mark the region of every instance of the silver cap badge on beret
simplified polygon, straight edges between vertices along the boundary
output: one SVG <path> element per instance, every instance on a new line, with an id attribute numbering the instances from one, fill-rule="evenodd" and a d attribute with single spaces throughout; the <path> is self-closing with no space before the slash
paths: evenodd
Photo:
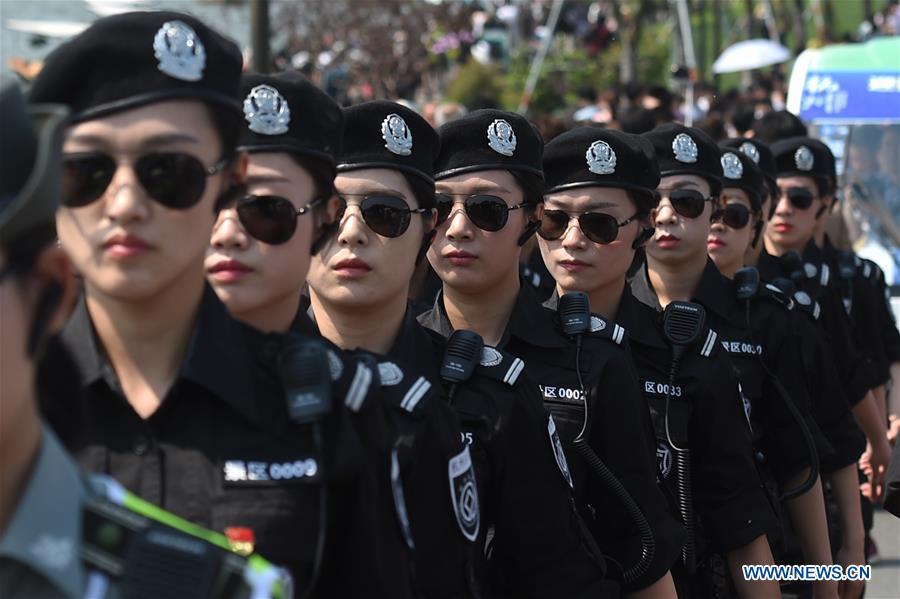
<path id="1" fill-rule="evenodd" d="M 759 164 L 760 158 L 759 152 L 757 147 L 753 144 L 749 142 L 744 142 L 740 147 L 740 151 L 747 156 L 757 164 Z"/>
<path id="2" fill-rule="evenodd" d="M 617 157 L 614 151 L 607 142 L 600 140 L 596 140 L 587 150 L 585 156 L 589 171 L 596 174 L 602 175 L 614 173 L 617 162 Z"/>
<path id="3" fill-rule="evenodd" d="M 724 176 L 729 179 L 736 180 L 740 179 L 743 174 L 743 166 L 738 156 L 728 151 L 727 153 L 723 154 L 720 160 L 723 170 Z"/>
<path id="4" fill-rule="evenodd" d="M 673 141 L 672 148 L 675 159 L 684 163 L 693 163 L 697 162 L 698 156 L 698 147 L 692 138 L 688 135 L 684 133 L 679 133 Z"/>
<path id="5" fill-rule="evenodd" d="M 412 135 L 405 120 L 399 115 L 392 113 L 385 118 L 381 126 L 382 136 L 385 142 L 385 147 L 392 153 L 403 156 L 409 156 L 412 152 L 413 142 Z"/>
<path id="6" fill-rule="evenodd" d="M 797 169 L 803 171 L 811 171 L 814 165 L 814 157 L 812 152 L 806 145 L 798 147 L 794 155 L 794 159 Z"/>
<path id="7" fill-rule="evenodd" d="M 243 110 L 245 118 L 249 124 L 249 129 L 256 133 L 266 135 L 279 135 L 287 133 L 289 129 L 291 113 L 289 105 L 283 96 L 275 88 L 268 85 L 259 85 L 251 89 L 243 103 Z"/>
<path id="8" fill-rule="evenodd" d="M 506 156 L 513 156 L 517 143 L 516 135 L 511 125 L 506 120 L 498 119 L 493 121 L 487 130 L 488 145 L 491 149 L 500 154 Z"/>
<path id="9" fill-rule="evenodd" d="M 153 45 L 154 55 L 158 62 L 158 69 L 165 74 L 177 79 L 187 81 L 197 81 L 202 79 L 206 63 L 205 49 L 201 41 L 192 28 L 180 20 L 165 22 L 155 35 Z"/>

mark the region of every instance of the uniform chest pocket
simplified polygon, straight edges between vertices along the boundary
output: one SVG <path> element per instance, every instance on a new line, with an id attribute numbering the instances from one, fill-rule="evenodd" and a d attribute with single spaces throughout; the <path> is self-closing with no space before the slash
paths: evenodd
<path id="1" fill-rule="evenodd" d="M 219 493 L 213 502 L 211 520 L 213 530 L 222 533 L 241 531 L 240 538 L 251 538 L 256 552 L 275 563 L 289 567 L 295 575 L 302 573 L 304 566 L 312 561 L 320 523 L 318 519 L 321 496 L 321 480 L 317 460 L 310 457 L 269 462 L 234 460 L 223 460 L 221 471 L 222 481 Z"/>

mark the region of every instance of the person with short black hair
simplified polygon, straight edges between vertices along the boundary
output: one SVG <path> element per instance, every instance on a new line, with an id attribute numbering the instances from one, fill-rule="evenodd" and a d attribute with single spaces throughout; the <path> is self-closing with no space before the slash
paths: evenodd
<path id="1" fill-rule="evenodd" d="M 4 596 L 13 598 L 158 595 L 164 592 L 179 596 L 237 596 L 291 597 L 291 582 L 288 574 L 257 556 L 240 558 L 224 536 L 203 530 L 137 498 L 108 476 L 82 475 L 52 430 L 45 424 L 41 410 L 58 402 L 79 401 L 79 371 L 57 337 L 64 324 L 77 291 L 68 257 L 55 241 L 55 218 L 62 190 L 61 146 L 68 112 L 63 105 L 35 104 L 28 109 L 19 87 L 4 73 L 0 75 L 0 195 L 0 325 L 2 329 L 0 371 L 0 468 L 4 474 L 0 492 L 0 583 Z M 194 576 L 197 568 L 206 568 L 205 576 Z"/>
<path id="2" fill-rule="evenodd" d="M 762 142 L 771 143 L 777 140 L 797 136 L 806 136 L 808 132 L 807 128 L 801 119 L 792 113 L 786 110 L 779 110 L 766 113 L 760 118 L 754 122 L 750 130 L 752 133 L 752 137 L 757 138 Z"/>
<path id="3" fill-rule="evenodd" d="M 365 590 L 400 596 L 409 592 L 405 577 L 406 559 L 376 547 L 401 534 L 391 520 L 393 509 L 388 475 L 371 467 L 380 450 L 368 418 L 378 411 L 378 378 L 368 365 L 328 352 L 318 340 L 299 336 L 271 336 L 235 321 L 204 279 L 204 258 L 218 210 L 232 201 L 244 182 L 247 158 L 228 145 L 237 141 L 242 116 L 238 97 L 243 59 L 237 46 L 192 16 L 171 12 L 134 12 L 103 18 L 50 54 L 31 90 L 31 102 L 62 102 L 72 111 L 63 149 L 64 187 L 57 223 L 60 242 L 84 280 L 85 291 L 62 335 L 81 366 L 83 399 L 75 405 L 83 414 L 67 417 L 65 405 L 57 398 L 53 425 L 84 469 L 110 474 L 138 496 L 185 519 L 230 535 L 246 551 L 258 551 L 289 567 L 299 587 L 331 596 Z M 307 360 L 336 366 L 316 369 L 315 390 L 303 393 L 310 378 Z M 220 131 L 213 115 L 223 109 L 235 131 Z M 390 507 L 383 519 L 371 518 L 373 511 Z M 355 381 L 354 372 L 370 374 Z"/>
<path id="4" fill-rule="evenodd" d="M 444 285 L 431 310 L 420 315 L 418 322 L 447 338 L 460 328 L 478 332 L 486 344 L 520 356 L 536 338 L 546 358 L 568 349 L 567 356 L 574 357 L 575 345 L 558 331 L 554 315 L 542 307 L 529 286 L 520 281 L 518 265 L 521 249 L 539 227 L 540 193 L 543 182 L 542 163 L 543 140 L 537 129 L 520 115 L 497 110 L 479 110 L 439 128 L 441 148 L 434 165 L 437 196 L 437 235 L 426 255 Z M 501 428 L 503 441 L 493 440 L 483 425 L 477 429 L 477 448 L 488 456 L 490 485 L 502 484 L 502 492 L 487 493 L 497 525 L 490 558 L 492 593 L 521 597 L 556 596 L 584 597 L 610 592 L 604 565 L 572 501 L 573 476 L 553 418 L 547 418 L 535 380 L 528 376 L 532 390 L 527 399 L 508 406 L 485 423 Z M 516 464 L 522 452 L 541 457 L 541 471 L 526 477 Z M 530 372 L 543 367 L 529 351 L 522 366 Z M 538 519 L 523 515 L 530 511 L 542 514 Z M 576 398 L 580 390 L 568 384 Z"/>
<path id="5" fill-rule="evenodd" d="M 669 394 L 663 404 L 657 395 L 651 402 L 661 446 L 700 469 L 689 477 L 695 486 L 698 520 L 708 544 L 706 555 L 697 555 L 703 571 L 716 572 L 717 552 L 724 556 L 730 578 L 740 596 L 777 595 L 777 584 L 770 581 L 747 581 L 742 574 L 740 564 L 773 563 L 767 536 L 777 525 L 754 463 L 750 425 L 750 405 L 761 406 L 758 391 L 763 383 L 747 369 L 755 360 L 755 344 L 750 342 L 749 332 L 740 326 L 730 285 L 722 276 L 706 254 L 711 221 L 720 209 L 719 198 L 722 188 L 723 164 L 716 142 L 697 129 L 670 123 L 643 135 L 652 145 L 662 178 L 657 189 L 660 199 L 651 216 L 656 231 L 647 246 L 647 261 L 631 280 L 631 291 L 636 301 L 658 313 L 688 304 L 695 314 L 705 307 L 706 342 L 700 354 L 710 354 L 714 348 L 727 350 L 717 354 L 718 366 L 713 359 L 698 360 L 695 372 L 705 386 L 724 374 L 731 381 L 724 387 L 714 387 L 722 396 L 716 397 L 717 424 L 702 421 L 713 407 L 695 387 L 686 397 L 698 405 L 687 413 L 700 419 L 687 433 L 670 431 L 671 410 Z M 689 563 L 673 572 L 679 591 L 691 592 L 704 578 L 694 578 Z M 709 443 L 718 434 L 728 434 L 730 441 L 727 455 L 722 445 Z M 785 475 L 796 474 L 791 465 Z M 641 358 L 646 369 L 646 354 Z M 707 453 L 715 446 L 715 455 Z"/>

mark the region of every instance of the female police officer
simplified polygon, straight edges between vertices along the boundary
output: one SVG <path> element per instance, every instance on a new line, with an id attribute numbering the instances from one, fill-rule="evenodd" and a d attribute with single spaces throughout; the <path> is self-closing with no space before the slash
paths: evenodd
<path id="1" fill-rule="evenodd" d="M 58 223 L 59 239 L 85 281 L 85 295 L 63 333 L 81 363 L 84 419 L 59 417 L 54 423 L 83 467 L 113 475 L 136 494 L 187 519 L 221 531 L 228 529 L 245 544 L 289 565 L 301 589 L 308 591 L 327 549 L 321 540 L 325 524 L 319 514 L 326 486 L 349 498 L 380 487 L 369 467 L 360 429 L 368 385 L 360 389 L 352 406 L 335 402 L 327 415 L 317 411 L 308 422 L 295 422 L 284 384 L 290 383 L 292 395 L 304 390 L 289 367 L 296 365 L 295 344 L 258 343 L 248 329 L 232 319 L 203 279 L 203 260 L 218 205 L 228 188 L 243 177 L 244 160 L 234 159 L 239 127 L 238 91 L 242 61 L 238 47 L 193 18 L 179 13 L 127 13 L 100 20 L 49 56 L 30 93 L 33 101 L 57 101 L 68 105 L 74 115 L 63 150 L 66 182 Z M 327 538 L 344 544 L 324 561 L 334 590 L 356 584 L 388 595 L 395 582 L 377 559 L 344 560 L 334 556 L 378 541 L 362 528 Z M 385 552 L 376 556 L 402 570 L 404 563 Z"/>
<path id="2" fill-rule="evenodd" d="M 332 225 L 323 235 L 313 231 L 326 209 L 335 217 L 333 186 L 335 163 L 345 130 L 343 113 L 333 101 L 299 74 L 286 73 L 274 76 L 245 75 L 242 85 L 247 126 L 243 129 L 239 148 L 249 153 L 247 195 L 220 212 L 206 261 L 210 282 L 234 316 L 265 331 L 305 330 L 319 335 L 301 303 L 301 292 L 310 262 L 310 248 L 314 235 L 320 235 L 319 247 L 331 248 L 331 235 L 342 233 Z M 404 388 L 404 393 L 392 394 L 398 401 L 383 406 L 392 425 L 390 444 L 397 449 L 398 494 L 406 497 L 389 523 L 401 522 L 412 552 L 417 560 L 414 573 L 416 589 L 428 596 L 451 596 L 468 593 L 466 567 L 471 548 L 456 524 L 446 472 L 449 460 L 462 450 L 460 431 L 450 408 L 426 395 L 427 386 L 410 387 L 419 381 L 408 369 L 405 378 L 396 361 L 379 365 L 390 379 L 390 387 Z M 420 226 L 420 220 L 392 212 L 395 204 L 376 202 L 369 216 L 389 225 Z M 346 348 L 385 349 L 380 344 L 359 339 L 347 344 L 332 334 L 328 337 Z M 426 143 L 421 139 L 417 158 L 430 167 Z M 405 285 L 405 279 L 379 279 L 380 286 L 395 281 Z M 468 506 L 477 520 L 478 505 Z M 392 457 L 388 455 L 382 465 L 391 467 Z M 381 140 L 380 121 L 375 127 Z"/>
<path id="3" fill-rule="evenodd" d="M 749 284 L 750 290 L 744 289 L 739 300 L 745 304 L 742 322 L 750 332 L 750 338 L 763 352 L 755 357 L 763 369 L 754 369 L 752 362 L 744 365 L 744 372 L 762 385 L 755 398 L 751 392 L 751 414 L 758 464 L 763 475 L 772 478 L 780 498 L 791 497 L 784 501 L 792 527 L 782 531 L 782 546 L 790 530 L 795 531 L 803 551 L 803 558 L 809 563 L 831 564 L 831 556 L 821 483 L 813 477 L 818 463 L 816 445 L 821 445 L 821 432 L 811 416 L 811 404 L 828 398 L 811 395 L 819 389 L 809 386 L 803 364 L 803 345 L 809 341 L 793 331 L 805 321 L 805 316 L 789 313 L 794 304 L 791 297 L 757 290 L 762 286 L 754 281 L 755 268 L 740 274 L 750 276 L 750 280 L 736 285 Z M 758 242 L 764 221 L 762 199 L 769 196 L 763 172 L 748 154 L 725 147 L 722 154 L 723 177 L 722 204 L 712 223 L 707 243 L 708 254 L 724 277 L 734 280 L 754 242 Z M 820 592 L 834 594 L 838 588 L 834 581 L 819 581 L 814 583 Z M 776 557 L 783 558 L 783 552 L 773 546 Z M 807 335 L 816 333 L 806 328 Z"/>
<path id="4" fill-rule="evenodd" d="M 677 374 L 669 376 L 667 365 L 670 351 L 666 340 L 661 336 L 657 314 L 636 302 L 624 281 L 637 249 L 649 235 L 643 224 L 654 203 L 653 191 L 659 180 L 658 168 L 652 147 L 646 141 L 616 133 L 583 128 L 563 135 L 549 145 L 545 166 L 551 192 L 544 199 L 549 226 L 542 226 L 540 246 L 559 293 L 584 290 L 604 317 L 615 321 L 629 330 L 629 349 L 634 357 L 642 388 L 653 411 L 659 443 L 654 449 L 659 461 L 659 476 L 670 504 L 670 513 L 680 515 L 674 482 L 676 474 L 665 425 L 667 410 L 659 401 L 673 395 L 673 412 L 683 413 L 680 407 L 688 397 L 698 407 L 690 415 L 694 455 L 703 456 L 716 445 L 717 458 L 699 457 L 695 476 L 695 509 L 707 526 L 709 541 L 726 550 L 735 549 L 764 530 L 765 512 L 753 505 L 759 499 L 753 492 L 747 493 L 748 483 L 740 477 L 755 476 L 748 459 L 737 398 L 711 397 L 698 377 L 722 372 L 715 368 L 715 352 L 690 352 L 682 358 Z M 723 508 L 741 496 L 751 524 L 728 519 Z M 693 563 L 695 532 L 691 517 L 684 518 L 689 530 L 689 548 L 681 559 Z M 690 585 L 681 565 L 674 570 L 679 593 L 688 593 Z M 717 389 L 736 388 L 729 376 L 719 376 Z M 715 442 L 716 433 L 727 431 L 728 441 L 724 445 Z M 707 417 L 716 422 L 715 428 L 703 423 Z M 678 435 L 676 423 L 671 428 L 674 435 Z M 577 228 L 570 223 L 577 217 Z"/>
<path id="5" fill-rule="evenodd" d="M 560 292 L 547 305 L 556 309 L 559 296 L 569 291 L 587 292 L 597 329 L 615 331 L 614 338 L 625 338 L 626 332 L 614 321 L 635 250 L 647 237 L 646 220 L 653 201 L 653 192 L 659 177 L 651 147 L 639 137 L 612 131 L 583 127 L 562 134 L 547 144 L 543 164 L 547 184 L 539 243 L 543 258 Z M 640 392 L 638 376 L 624 348 L 604 344 L 607 351 L 593 355 L 589 387 L 594 392 L 588 408 L 591 424 L 591 442 L 600 458 L 613 470 L 633 496 L 653 527 L 655 560 L 642 576 L 629 583 L 635 596 L 675 592 L 668 570 L 677 560 L 685 534 L 676 516 L 670 513 L 655 480 L 654 458 L 657 448 L 646 402 Z M 635 532 L 618 502 L 603 497 L 611 492 L 591 473 L 586 471 L 582 494 L 594 513 L 587 519 L 594 524 L 596 541 L 625 565 L 633 563 Z M 635 440 L 630 423 L 639 421 L 648 430 L 638 437 L 649 443 L 646 454 L 621 449 Z"/>
<path id="6" fill-rule="evenodd" d="M 720 277 L 714 266 L 707 264 L 706 245 L 710 219 L 716 206 L 721 173 L 718 149 L 710 139 L 699 131 L 670 123 L 644 135 L 654 148 L 662 177 L 658 190 L 662 196 L 651 217 L 656 232 L 647 247 L 647 262 L 630 283 L 634 298 L 653 310 L 661 311 L 664 304 L 668 307 L 662 330 L 671 343 L 678 337 L 667 324 L 673 314 L 702 313 L 693 305 L 685 306 L 677 302 L 696 298 L 711 302 L 705 305 L 706 326 L 712 328 L 699 338 L 706 340 L 699 353 L 706 360 L 696 360 L 691 376 L 697 378 L 688 387 L 689 377 L 681 390 L 690 403 L 682 408 L 681 418 L 698 419 L 690 428 L 690 438 L 673 436 L 669 427 L 670 405 L 660 409 L 659 393 L 655 399 L 657 432 L 667 451 L 674 451 L 677 458 L 686 462 L 682 473 L 697 486 L 697 508 L 702 531 L 711 543 L 711 552 L 722 551 L 730 567 L 732 581 L 741 594 L 777 593 L 777 586 L 770 582 L 752 583 L 744 580 L 739 564 L 772 562 L 766 534 L 774 525 L 771 511 L 751 460 L 747 422 L 741 417 L 741 398 L 729 392 L 736 384 L 721 381 L 732 377 L 727 358 L 711 356 L 719 347 L 719 327 L 729 321 L 716 313 L 732 299 L 722 291 L 711 298 L 699 296 L 705 275 Z M 708 443 L 724 430 L 728 431 L 732 451 L 727 455 L 702 455 L 712 448 Z M 713 388 L 726 396 L 715 398 L 715 406 L 705 399 L 706 393 L 700 385 L 712 384 L 713 379 L 721 382 Z M 640 370 L 649 366 L 647 358 L 652 352 L 650 343 L 635 351 Z M 704 419 L 712 409 L 720 410 L 715 432 Z M 674 353 L 670 381 L 677 380 L 676 371 L 688 367 L 677 363 Z M 678 393 L 669 388 L 665 393 L 666 405 Z M 742 507 L 737 507 L 735 494 L 740 488 Z M 686 476 L 693 465 L 703 469 Z M 647 375 L 657 376 L 661 373 L 647 369 Z"/>
<path id="7" fill-rule="evenodd" d="M 470 327 L 526 360 L 528 372 L 539 382 L 545 401 L 554 409 L 551 436 L 557 444 L 557 433 L 568 446 L 579 432 L 585 396 L 599 397 L 600 415 L 588 441 L 597 448 L 613 473 L 624 481 L 625 489 L 616 492 L 634 497 L 615 496 L 608 479 L 600 483 L 579 458 L 568 477 L 588 517 L 588 502 L 595 511 L 588 519 L 603 548 L 621 562 L 632 590 L 647 588 L 659 580 L 662 591 L 669 583 L 666 573 L 677 544 L 677 524 L 659 517 L 662 502 L 653 482 L 652 456 L 643 442 L 647 414 L 636 387 L 636 380 L 618 376 L 631 372 L 620 348 L 622 329 L 611 326 L 600 335 L 600 325 L 583 338 L 585 346 L 563 334 L 557 315 L 541 306 L 530 287 L 520 282 L 517 265 L 521 248 L 541 224 L 534 217 L 542 198 L 542 141 L 532 125 L 517 115 L 496 111 L 477 111 L 440 129 L 442 148 L 436 164 L 440 230 L 428 258 L 443 282 L 443 292 L 430 312 L 422 315 L 419 321 L 445 335 L 458 328 Z M 659 538 L 658 554 L 649 545 L 643 546 L 622 501 L 637 503 Z M 606 449 L 616 445 L 611 432 L 637 440 L 635 452 L 618 452 Z"/>
<path id="8" fill-rule="evenodd" d="M 417 324 L 407 304 L 410 276 L 433 238 L 434 206 L 433 164 L 440 144 L 436 133 L 419 115 L 395 103 L 379 101 L 366 103 L 346 109 L 347 122 L 336 182 L 339 227 L 334 239 L 313 262 L 309 279 L 312 310 L 322 334 L 344 347 L 360 346 L 387 352 L 390 357 L 410 361 L 436 386 L 440 384 L 440 372 L 446 349 L 445 339 Z M 558 593 L 580 596 L 601 593 L 601 571 L 580 549 L 580 536 L 569 511 L 569 493 L 558 472 L 550 444 L 539 441 L 545 422 L 539 398 L 520 373 L 501 384 L 487 380 L 485 369 L 499 366 L 480 357 L 481 367 L 475 377 L 457 385 L 449 399 L 459 417 L 468 453 L 471 449 L 484 517 L 477 530 L 461 529 L 474 543 L 477 583 L 487 591 L 529 596 Z M 460 531 L 438 538 L 424 528 L 415 543 L 426 554 L 449 556 Z M 420 574 L 431 593 L 451 594 L 460 581 L 427 580 L 428 569 Z M 489 527 L 494 529 L 491 564 L 484 564 L 484 545 Z M 522 364 L 519 360 L 492 348 L 484 348 L 488 355 L 501 358 L 501 364 Z M 546 481 L 541 487 L 523 493 L 523 485 L 534 479 Z M 543 516 L 532 521 L 530 515 L 538 510 Z"/>
<path id="9" fill-rule="evenodd" d="M 110 478 L 94 476 L 83 478 L 53 432 L 41 422 L 38 405 L 52 406 L 51 397 L 77 401 L 78 372 L 56 335 L 64 324 L 76 290 L 68 259 L 55 243 L 54 221 L 61 191 L 61 149 L 66 111 L 62 106 L 36 105 L 26 112 L 24 97 L 13 82 L 0 81 L 0 152 L 3 183 L 0 198 L 0 326 L 3 330 L 0 394 L 3 484 L 0 506 L 0 586 L 8 597 L 61 597 L 153 595 L 162 590 L 180 596 L 247 595 L 290 597 L 290 588 L 282 574 L 256 556 L 248 562 L 232 553 L 225 538 L 193 527 L 133 497 Z M 203 561 L 212 577 L 182 576 L 186 571 L 196 568 Z"/>

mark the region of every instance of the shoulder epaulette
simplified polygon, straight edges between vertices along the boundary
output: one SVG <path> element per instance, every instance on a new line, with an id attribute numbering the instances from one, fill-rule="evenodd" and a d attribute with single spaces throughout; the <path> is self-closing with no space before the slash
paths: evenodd
<path id="1" fill-rule="evenodd" d="M 399 365 L 390 361 L 385 361 L 378 364 L 378 370 L 381 387 L 385 391 L 388 400 L 407 412 L 413 413 L 418 406 L 422 405 L 422 400 L 428 393 L 433 385 L 423 376 L 408 376 Z"/>
<path id="2" fill-rule="evenodd" d="M 501 349 L 489 346 L 484 346 L 482 350 L 482 356 L 476 371 L 480 374 L 489 378 L 500 381 L 510 386 L 513 386 L 524 369 L 525 365 L 524 361 Z"/>
<path id="3" fill-rule="evenodd" d="M 707 358 L 711 357 L 716 347 L 718 336 L 717 332 L 710 328 L 704 341 L 700 348 L 700 355 Z"/>
<path id="4" fill-rule="evenodd" d="M 627 333 L 626 329 L 617 324 L 610 321 L 599 315 L 591 314 L 591 336 L 597 338 L 602 338 L 611 341 L 617 345 L 621 345 L 626 337 Z"/>

